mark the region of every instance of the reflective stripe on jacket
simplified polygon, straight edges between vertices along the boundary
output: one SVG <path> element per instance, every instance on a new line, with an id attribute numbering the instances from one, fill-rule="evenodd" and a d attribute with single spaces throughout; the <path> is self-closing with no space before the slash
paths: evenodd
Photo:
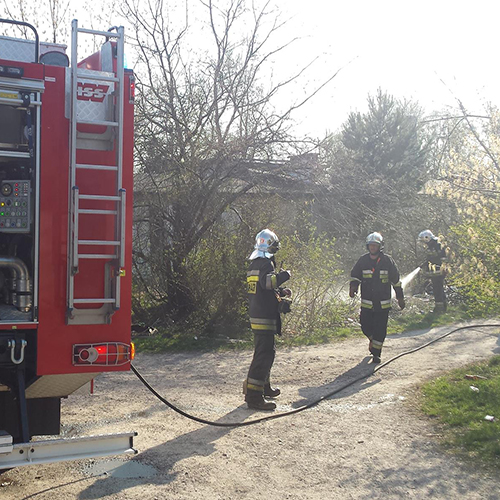
<path id="1" fill-rule="evenodd" d="M 424 276 L 428 278 L 443 276 L 446 274 L 446 269 L 447 255 L 446 251 L 437 239 L 432 239 L 427 243 L 426 250 L 426 257 L 427 261 L 422 270 L 423 270 Z"/>
<path id="2" fill-rule="evenodd" d="M 369 253 L 362 256 L 354 266 L 351 272 L 351 285 L 356 291 L 361 283 L 361 308 L 377 310 L 386 310 L 391 308 L 391 284 L 394 289 L 397 297 L 403 297 L 403 292 L 400 280 L 400 275 L 397 267 L 391 256 L 383 254 L 381 251 L 377 259 L 372 259 Z"/>
<path id="3" fill-rule="evenodd" d="M 249 312 L 251 327 L 256 333 L 280 333 L 281 325 L 278 309 L 278 300 L 276 296 L 275 289 L 289 279 L 289 274 L 285 270 L 276 274 L 274 260 L 266 258 L 258 258 L 251 261 L 247 274 L 247 289 L 249 300 Z"/>

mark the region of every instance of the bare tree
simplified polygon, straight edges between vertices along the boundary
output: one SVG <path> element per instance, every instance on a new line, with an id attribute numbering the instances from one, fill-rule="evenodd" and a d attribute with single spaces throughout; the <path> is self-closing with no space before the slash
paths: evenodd
<path id="1" fill-rule="evenodd" d="M 3 14 L 0 10 L 0 17 L 26 22 L 32 24 L 39 32 L 41 40 L 57 43 L 65 42 L 69 36 L 70 20 L 75 11 L 71 4 L 71 0 L 41 0 L 35 3 L 25 0 L 16 0 L 14 1 L 2 0 Z M 23 37 L 28 38 L 32 37 L 31 30 L 23 26 L 17 26 L 12 29 Z M 2 33 L 10 34 L 13 31 L 6 31 L 2 25 Z"/>
<path id="2" fill-rule="evenodd" d="M 308 99 L 282 110 L 273 107 L 273 98 L 288 84 L 301 76 L 303 69 L 278 82 L 273 82 L 272 61 L 278 57 L 285 57 L 296 40 L 283 40 L 279 34 L 283 24 L 267 2 L 259 8 L 243 0 L 231 0 L 222 7 L 211 0 L 199 3 L 199 11 L 186 11 L 176 20 L 162 0 L 152 0 L 144 4 L 135 0 L 123 0 L 123 14 L 134 27 L 134 43 L 138 51 L 138 89 L 136 125 L 137 207 L 135 254 L 135 268 L 139 282 L 149 301 L 166 303 L 169 310 L 184 314 L 191 310 L 193 293 L 186 278 L 188 258 L 200 241 L 235 201 L 259 186 L 273 184 L 285 188 L 287 182 L 297 182 L 298 174 L 288 165 L 273 159 L 303 151 L 300 144 L 291 137 L 289 120 L 293 110 Z M 190 16 L 202 16 L 203 22 L 190 21 Z M 202 44 L 197 51 L 192 48 L 202 36 Z"/>

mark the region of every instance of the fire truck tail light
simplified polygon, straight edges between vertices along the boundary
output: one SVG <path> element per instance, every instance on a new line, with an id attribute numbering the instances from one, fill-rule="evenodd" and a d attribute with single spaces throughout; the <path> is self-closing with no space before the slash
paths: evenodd
<path id="1" fill-rule="evenodd" d="M 73 365 L 83 365 L 118 366 L 123 365 L 131 361 L 135 354 L 135 348 L 132 344 L 128 344 L 117 342 L 106 342 L 108 343 L 88 344 L 79 344 L 73 345 Z"/>
<path id="2" fill-rule="evenodd" d="M 132 74 L 130 77 L 129 96 L 129 103 L 132 104 L 134 103 L 135 99 L 135 78 Z"/>

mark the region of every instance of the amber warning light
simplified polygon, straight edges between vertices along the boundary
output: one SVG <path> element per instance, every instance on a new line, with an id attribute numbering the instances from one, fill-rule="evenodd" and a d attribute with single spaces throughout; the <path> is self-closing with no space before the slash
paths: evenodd
<path id="1" fill-rule="evenodd" d="M 118 366 L 123 365 L 133 360 L 135 353 L 135 346 L 132 344 L 128 344 L 116 342 L 106 342 L 108 343 L 88 344 L 79 344 L 73 345 L 73 365 L 112 366 Z"/>

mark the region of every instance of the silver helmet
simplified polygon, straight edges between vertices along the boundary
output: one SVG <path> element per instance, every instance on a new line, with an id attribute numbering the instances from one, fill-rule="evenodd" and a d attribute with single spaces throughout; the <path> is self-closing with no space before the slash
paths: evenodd
<path id="1" fill-rule="evenodd" d="M 268 229 L 264 229 L 256 235 L 254 249 L 248 260 L 253 260 L 257 258 L 262 257 L 270 258 L 278 251 L 280 247 L 280 243 L 278 238 L 276 234 L 272 231 Z"/>
<path id="2" fill-rule="evenodd" d="M 377 232 L 372 232 L 374 233 L 369 234 L 366 239 L 366 245 L 367 249 L 370 244 L 377 244 L 379 245 L 379 249 L 382 250 L 384 246 L 383 238 L 381 234 Z"/>
<path id="3" fill-rule="evenodd" d="M 434 235 L 430 230 L 425 230 L 421 232 L 420 232 L 418 236 L 418 240 L 421 242 L 428 243 L 429 241 L 437 239 Z"/>

